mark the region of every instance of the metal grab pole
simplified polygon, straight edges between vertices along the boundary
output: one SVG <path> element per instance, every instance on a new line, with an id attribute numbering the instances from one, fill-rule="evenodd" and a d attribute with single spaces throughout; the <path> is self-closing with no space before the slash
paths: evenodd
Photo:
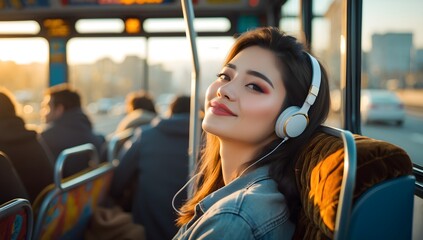
<path id="1" fill-rule="evenodd" d="M 192 1 L 188 0 L 181 0 L 181 2 L 184 18 L 186 25 L 186 35 L 188 40 L 191 47 L 193 63 L 193 69 L 191 79 L 191 100 L 190 119 L 189 152 L 189 173 L 191 174 L 195 168 L 196 163 L 198 155 L 199 147 L 199 101 L 198 97 L 200 88 L 199 85 L 200 68 L 199 63 L 196 42 L 196 33 L 193 26 L 194 20 L 194 13 L 193 8 Z M 191 186 L 188 191 L 188 196 L 191 196 L 192 192 Z"/>

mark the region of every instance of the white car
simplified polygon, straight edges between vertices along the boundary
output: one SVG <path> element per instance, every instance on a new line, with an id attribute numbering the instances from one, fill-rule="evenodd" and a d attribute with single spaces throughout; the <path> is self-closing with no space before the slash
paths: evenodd
<path id="1" fill-rule="evenodd" d="M 392 122 L 399 126 L 403 124 L 405 116 L 404 106 L 402 102 L 396 93 L 388 90 L 380 89 L 366 89 L 361 91 L 361 118 L 363 123 L 376 122 Z"/>

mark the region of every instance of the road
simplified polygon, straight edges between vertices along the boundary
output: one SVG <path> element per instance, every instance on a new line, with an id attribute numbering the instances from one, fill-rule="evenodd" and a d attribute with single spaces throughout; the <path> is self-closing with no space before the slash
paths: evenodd
<path id="1" fill-rule="evenodd" d="M 423 114 L 415 114 L 408 112 L 403 127 L 398 127 L 393 125 L 385 124 L 371 124 L 362 126 L 362 134 L 371 137 L 387 141 L 394 144 L 399 146 L 406 150 L 413 162 L 423 167 Z"/>
<path id="2" fill-rule="evenodd" d="M 394 144 L 404 149 L 409 155 L 412 161 L 418 165 L 423 166 L 423 113 L 420 108 L 420 111 L 411 110 L 407 110 L 407 114 L 403 126 L 397 126 L 393 124 L 385 123 L 374 123 L 362 125 L 362 135 L 381 140 Z M 328 125 L 336 127 L 340 127 L 340 117 L 335 115 L 330 117 L 326 123 Z"/>

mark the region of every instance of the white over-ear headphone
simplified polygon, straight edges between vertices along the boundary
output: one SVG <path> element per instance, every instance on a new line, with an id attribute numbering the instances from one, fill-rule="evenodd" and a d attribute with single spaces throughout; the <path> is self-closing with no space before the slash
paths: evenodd
<path id="1" fill-rule="evenodd" d="M 321 80 L 321 72 L 320 67 L 318 61 L 314 57 L 307 53 L 310 58 L 312 65 L 312 80 L 309 92 L 302 107 L 295 106 L 291 106 L 284 110 L 277 119 L 275 127 L 275 131 L 278 137 L 283 138 L 291 138 L 299 136 L 306 128 L 309 122 L 308 113 L 309 108 L 313 105 L 318 94 L 320 86 Z"/>

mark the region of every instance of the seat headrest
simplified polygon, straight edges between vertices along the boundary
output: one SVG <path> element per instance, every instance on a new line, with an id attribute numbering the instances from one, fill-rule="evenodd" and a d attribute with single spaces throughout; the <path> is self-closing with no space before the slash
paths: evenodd
<path id="1" fill-rule="evenodd" d="M 296 165 L 296 178 L 301 200 L 302 208 L 299 214 L 299 218 L 294 239 L 332 239 L 335 226 L 336 215 L 341 187 L 343 172 L 344 152 L 342 139 L 325 133 L 319 132 L 314 135 L 312 139 L 300 153 Z M 398 146 L 382 141 L 359 135 L 354 135 L 357 152 L 357 167 L 356 182 L 354 192 L 354 201 L 365 191 L 374 185 L 382 181 L 400 176 L 412 174 L 412 163 L 406 152 Z"/>

